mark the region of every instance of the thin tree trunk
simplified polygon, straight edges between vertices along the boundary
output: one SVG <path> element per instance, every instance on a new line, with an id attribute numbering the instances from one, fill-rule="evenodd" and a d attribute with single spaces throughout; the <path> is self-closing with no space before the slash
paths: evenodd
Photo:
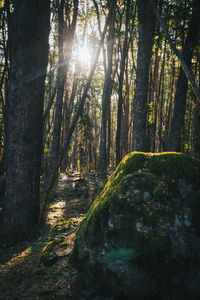
<path id="1" fill-rule="evenodd" d="M 116 4 L 116 0 L 114 0 L 110 6 L 110 11 L 112 11 L 112 14 L 110 14 L 110 20 L 108 38 L 107 47 L 107 51 L 108 61 L 104 84 L 102 100 L 102 110 L 101 131 L 100 150 L 99 165 L 99 170 L 104 173 L 106 173 L 107 165 L 107 154 L 106 143 L 107 121 L 107 113 L 112 91 L 112 60 L 113 56 L 114 34 L 114 28 L 115 16 Z"/>
<path id="2" fill-rule="evenodd" d="M 119 86 L 118 93 L 118 105 L 117 120 L 117 124 L 116 143 L 116 165 L 118 165 L 121 160 L 122 155 L 121 146 L 121 141 L 122 113 L 123 93 L 123 83 L 124 79 L 125 63 L 126 58 L 128 54 L 128 36 L 130 19 L 129 16 L 130 0 L 126 0 L 126 17 L 125 34 L 124 39 L 122 52 L 121 56 L 120 67 Z"/>
<path id="3" fill-rule="evenodd" d="M 111 9 L 107 18 L 106 21 L 102 35 L 98 47 L 92 66 L 86 83 L 84 88 L 83 93 L 79 102 L 76 113 L 74 115 L 69 129 L 68 134 L 64 142 L 64 145 L 61 152 L 59 160 L 55 169 L 48 182 L 46 194 L 44 196 L 43 202 L 41 205 L 40 215 L 38 221 L 39 224 L 41 224 L 43 220 L 49 195 L 50 192 L 54 184 L 56 177 L 58 171 L 60 167 L 65 153 L 68 152 L 70 146 L 70 142 L 77 123 L 81 114 L 83 110 L 84 105 L 91 82 L 97 65 L 100 53 L 108 26 L 110 18 L 110 16 L 112 13 L 112 9 Z"/>
<path id="4" fill-rule="evenodd" d="M 124 113 L 123 120 L 122 143 L 122 159 L 129 151 L 130 146 L 129 133 L 129 122 L 130 124 L 129 115 L 129 96 L 130 86 L 128 70 L 128 58 L 127 56 L 126 69 L 125 73 L 126 75 L 126 87 L 124 103 Z"/>
<path id="5" fill-rule="evenodd" d="M 54 170 L 59 160 L 61 141 L 61 133 L 62 115 L 63 101 L 65 81 L 69 63 L 72 47 L 72 42 L 74 38 L 76 23 L 78 12 L 78 0 L 74 0 L 74 8 L 72 24 L 69 29 L 66 43 L 67 47 L 65 50 L 64 43 L 65 26 L 66 26 L 64 19 L 64 8 L 65 0 L 61 0 L 58 10 L 59 28 L 59 36 L 58 40 L 59 46 L 59 64 L 58 69 L 57 86 L 57 93 L 55 117 L 54 124 L 53 133 L 53 137 L 51 149 L 51 166 L 52 170 Z M 66 55 L 64 54 L 66 49 Z"/>

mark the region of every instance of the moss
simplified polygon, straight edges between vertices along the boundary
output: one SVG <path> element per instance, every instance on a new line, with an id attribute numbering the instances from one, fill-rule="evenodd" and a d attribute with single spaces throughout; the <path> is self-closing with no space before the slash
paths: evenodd
<path id="1" fill-rule="evenodd" d="M 70 219 L 66 221 L 66 220 L 62 218 L 55 223 L 51 228 L 50 232 L 54 235 L 58 235 L 58 233 L 63 233 L 77 226 L 78 226 L 78 225 L 83 219 L 83 217 L 79 218 L 70 218 Z"/>
<path id="2" fill-rule="evenodd" d="M 56 245 L 58 244 L 58 241 L 56 240 L 52 241 L 49 241 L 42 250 L 41 252 L 42 254 L 46 252 L 50 252 L 55 246 Z"/>
<path id="3" fill-rule="evenodd" d="M 193 200 L 192 207 L 192 221 L 193 225 L 199 235 L 200 233 L 200 190 L 195 196 Z"/>
<path id="4" fill-rule="evenodd" d="M 155 187 L 153 191 L 153 195 L 154 199 L 158 201 L 162 199 L 163 193 L 163 185 L 159 184 L 156 186 Z"/>
<path id="5" fill-rule="evenodd" d="M 34 266 L 31 270 L 31 272 L 34 273 L 32 274 L 36 276 L 39 275 L 44 275 L 46 272 L 46 268 L 42 265 L 38 265 Z"/>
<path id="6" fill-rule="evenodd" d="M 180 153 L 164 153 L 158 154 L 134 152 L 127 155 L 108 179 L 102 192 L 96 197 L 78 231 L 73 251 L 70 260 L 80 271 L 83 285 L 87 286 L 99 281 L 99 286 L 109 288 L 105 278 L 112 278 L 116 291 L 120 290 L 119 284 L 126 286 L 122 293 L 126 294 L 128 289 L 132 290 L 132 284 L 130 278 L 134 277 L 139 286 L 150 274 L 159 273 L 161 282 L 160 287 L 171 276 L 172 272 L 176 273 L 181 264 L 181 257 L 187 256 L 187 247 L 182 237 L 190 230 L 190 209 L 192 205 L 192 220 L 197 232 L 200 228 L 199 216 L 200 212 L 200 180 L 199 176 L 200 170 L 200 161 Z M 149 288 L 152 294 L 155 299 L 153 284 L 158 285 L 156 274 Z M 144 295 L 138 299 L 151 299 Z M 183 235 L 178 230 L 185 230 Z M 184 229 L 180 229 L 182 225 Z"/>
<path id="7" fill-rule="evenodd" d="M 58 256 L 56 254 L 52 253 L 45 252 L 41 254 L 40 259 L 40 263 L 45 266 L 48 267 L 49 267 L 55 263 L 56 263 L 57 259 L 58 261 Z"/>

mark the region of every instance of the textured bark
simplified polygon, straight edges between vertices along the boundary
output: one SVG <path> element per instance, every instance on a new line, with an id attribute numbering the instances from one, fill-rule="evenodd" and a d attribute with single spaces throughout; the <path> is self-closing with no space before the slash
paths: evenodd
<path id="1" fill-rule="evenodd" d="M 174 103 L 174 111 L 172 120 L 170 133 L 169 140 L 167 148 L 168 151 L 176 151 L 181 152 L 181 133 L 184 126 L 184 120 L 186 104 L 187 91 L 188 87 L 188 79 L 182 67 L 181 66 L 178 79 L 176 87 L 176 91 Z M 200 17 L 199 19 L 200 11 L 200 2 L 197 0 L 193 0 L 193 10 L 191 22 L 190 21 L 187 37 L 185 43 L 183 47 L 183 58 L 189 70 L 191 66 L 191 60 L 193 55 L 193 51 L 199 39 L 200 31 Z"/>
<path id="2" fill-rule="evenodd" d="M 146 151 L 147 144 L 146 129 L 147 109 L 148 87 L 149 70 L 150 62 L 152 51 L 153 40 L 154 28 L 154 14 L 149 0 L 137 0 L 138 12 L 138 29 L 139 33 L 138 52 L 137 64 L 136 81 L 136 86 L 134 99 L 133 118 L 133 150 L 140 151 Z"/>
<path id="3" fill-rule="evenodd" d="M 6 162 L 6 184 L 5 201 L 2 214 L 1 225 L 3 240 L 6 245 L 11 244 L 20 239 L 26 238 L 29 232 L 36 224 L 39 212 L 39 191 L 43 130 L 43 104 L 45 80 L 48 57 L 49 14 L 49 0 L 45 0 L 41 1 L 37 0 L 33 1 L 22 0 L 20 1 L 15 1 L 14 12 L 10 26 L 10 41 L 9 45 L 10 55 L 10 69 L 9 78 L 8 101 L 6 108 L 7 117 L 6 136 L 7 141 Z"/>
<path id="4" fill-rule="evenodd" d="M 112 11 L 112 14 L 110 14 L 109 33 L 108 34 L 107 55 L 108 59 L 107 68 L 105 76 L 104 86 L 103 90 L 102 101 L 102 110 L 101 131 L 100 150 L 99 165 L 99 170 L 103 172 L 106 172 L 108 160 L 107 159 L 106 139 L 107 125 L 107 119 L 108 107 L 110 102 L 112 91 L 112 60 L 113 56 L 114 34 L 114 28 L 115 16 L 116 4 L 116 0 L 114 0 L 110 6 L 110 10 Z"/>

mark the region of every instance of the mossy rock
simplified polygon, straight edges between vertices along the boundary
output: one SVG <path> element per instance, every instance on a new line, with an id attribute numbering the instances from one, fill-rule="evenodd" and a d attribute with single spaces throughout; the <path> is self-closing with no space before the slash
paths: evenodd
<path id="1" fill-rule="evenodd" d="M 136 300 L 153 299 L 179 299 L 183 295 L 182 299 L 200 299 L 200 219 L 198 214 L 200 210 L 200 161 L 186 155 L 178 153 L 165 153 L 157 154 L 134 152 L 125 157 L 108 180 L 103 190 L 92 204 L 87 216 L 82 223 L 78 231 L 73 251 L 70 260 L 71 264 L 77 268 L 82 288 L 92 293 L 92 299 L 97 296 L 108 297 L 115 299 L 132 299 Z"/>

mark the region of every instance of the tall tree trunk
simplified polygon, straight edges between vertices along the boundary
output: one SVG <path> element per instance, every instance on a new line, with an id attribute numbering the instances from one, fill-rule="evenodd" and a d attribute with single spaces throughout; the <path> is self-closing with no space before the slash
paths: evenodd
<path id="1" fill-rule="evenodd" d="M 67 47 L 65 50 L 64 44 L 65 38 L 64 40 L 64 35 L 66 34 L 65 30 L 64 11 L 65 0 L 61 0 L 58 10 L 59 28 L 59 36 L 58 40 L 59 46 L 59 62 L 57 80 L 57 92 L 55 116 L 53 132 L 53 136 L 51 150 L 51 166 L 52 170 L 54 170 L 59 160 L 61 141 L 61 133 L 62 115 L 63 101 L 65 81 L 66 76 L 68 68 L 72 47 L 72 42 L 74 38 L 77 17 L 78 11 L 78 0 L 74 0 L 74 7 L 73 18 L 72 23 L 69 30 L 66 43 Z M 65 52 L 66 49 L 66 54 Z"/>
<path id="2" fill-rule="evenodd" d="M 123 93 L 123 83 L 124 79 L 125 63 L 126 58 L 128 54 L 128 35 L 130 19 L 129 16 L 130 0 L 126 0 L 126 17 L 125 34 L 124 39 L 122 52 L 121 56 L 120 67 L 119 86 L 118 93 L 118 105 L 117 120 L 117 124 L 116 143 L 116 166 L 121 160 L 122 155 L 121 142 L 121 137 L 122 117 L 122 113 Z"/>
<path id="3" fill-rule="evenodd" d="M 126 88 L 124 100 L 124 111 L 123 120 L 122 143 L 122 149 L 121 154 L 122 152 L 122 158 L 128 153 L 130 148 L 129 131 L 130 122 L 129 117 L 129 110 L 130 106 L 129 102 L 130 84 L 129 80 L 128 67 L 128 58 L 127 58 L 125 74 L 126 74 Z"/>
<path id="4" fill-rule="evenodd" d="M 163 112 L 164 94 L 164 73 L 165 69 L 166 51 L 166 39 L 165 39 L 163 52 L 163 56 L 160 74 L 159 89 L 158 93 L 159 97 L 158 108 L 157 125 L 156 132 L 156 141 L 157 143 L 156 152 L 161 152 L 163 149 L 164 148 L 162 135 L 163 121 Z"/>
<path id="5" fill-rule="evenodd" d="M 186 102 L 187 93 L 188 85 L 188 80 L 182 67 L 180 69 L 179 76 L 177 81 L 175 98 L 174 103 L 174 111 L 172 120 L 170 133 L 169 140 L 167 148 L 168 151 L 181 151 L 181 133 L 184 126 L 184 121 Z M 200 17 L 199 19 L 200 11 L 200 2 L 197 0 L 193 0 L 193 8 L 192 17 L 191 21 L 189 25 L 187 37 L 185 43 L 183 47 L 183 58 L 187 66 L 190 70 L 191 64 L 191 60 L 193 55 L 193 51 L 198 41 L 200 33 Z"/>
<path id="6" fill-rule="evenodd" d="M 139 33 L 138 52 L 137 63 L 136 82 L 136 86 L 134 99 L 133 118 L 133 150 L 140 151 L 146 151 L 147 144 L 146 129 L 147 110 L 148 88 L 149 69 L 152 50 L 154 30 L 154 15 L 153 10 L 151 4 L 149 0 L 137 0 L 138 12 L 138 29 Z"/>
<path id="7" fill-rule="evenodd" d="M 61 0 L 59 4 L 58 11 L 58 23 L 59 21 L 58 28 L 59 33 L 58 37 L 59 59 L 58 67 L 57 82 L 57 93 L 55 109 L 55 116 L 53 130 L 53 136 L 51 148 L 51 169 L 53 170 L 55 167 L 59 158 L 60 146 L 61 125 L 62 119 L 62 108 L 63 102 L 64 88 L 66 73 L 66 67 L 64 59 L 64 29 L 65 25 L 64 18 L 64 5 L 65 1 Z"/>
<path id="8" fill-rule="evenodd" d="M 43 135 L 43 104 L 45 80 L 48 57 L 48 41 L 49 29 L 50 9 L 49 0 L 45 0 L 41 1 L 37 0 L 33 1 L 22 0 L 20 1 L 15 1 L 14 12 L 10 26 L 9 46 L 10 54 L 10 67 L 9 80 L 8 101 L 6 104 L 7 122 L 6 131 L 6 137 L 7 141 L 6 146 L 6 184 L 5 201 L 2 214 L 1 227 L 4 244 L 8 245 L 25 238 L 36 223 L 39 213 L 39 191 L 40 177 L 41 159 Z"/>
<path id="9" fill-rule="evenodd" d="M 108 59 L 107 68 L 105 76 L 105 77 L 102 100 L 102 111 L 101 130 L 100 151 L 99 163 L 99 167 L 100 171 L 106 173 L 107 165 L 107 154 L 106 143 L 107 121 L 107 115 L 109 103 L 111 98 L 112 88 L 112 60 L 113 56 L 114 34 L 115 13 L 116 7 L 116 0 L 113 0 L 110 4 L 110 10 L 112 10 L 112 14 L 110 16 L 109 31 L 108 35 L 107 50 L 107 55 Z"/>

